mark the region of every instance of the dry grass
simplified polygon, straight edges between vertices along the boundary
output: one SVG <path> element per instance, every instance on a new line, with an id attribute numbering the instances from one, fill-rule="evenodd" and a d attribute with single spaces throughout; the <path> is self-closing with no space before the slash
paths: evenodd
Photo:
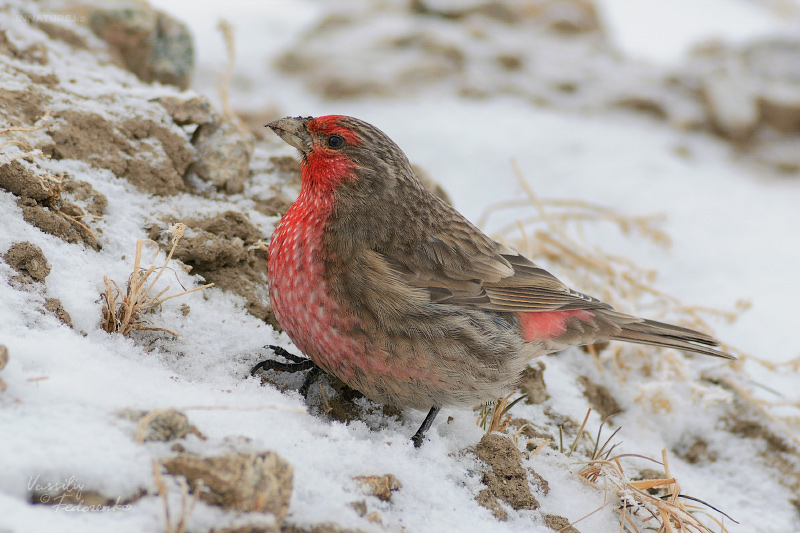
<path id="1" fill-rule="evenodd" d="M 618 444 L 609 445 L 621 428 L 617 428 L 601 446 L 600 439 L 603 428 L 610 416 L 601 423 L 588 464 L 577 473 L 581 479 L 596 488 L 605 492 L 605 504 L 570 525 L 575 525 L 616 500 L 620 517 L 620 530 L 640 532 L 637 524 L 646 527 L 649 532 L 657 529 L 649 522 L 656 522 L 658 533 L 689 532 L 714 533 L 707 525 L 700 521 L 699 516 L 704 515 L 720 527 L 719 533 L 728 533 L 724 522 L 708 512 L 713 510 L 734 523 L 738 523 L 725 513 L 696 498 L 681 494 L 680 485 L 670 470 L 666 449 L 662 449 L 662 462 L 636 454 L 611 455 Z M 637 480 L 630 480 L 625 472 L 621 461 L 626 458 L 637 458 L 653 462 L 663 467 L 665 473 L 664 478 Z M 583 431 L 579 431 L 572 449 L 573 451 Z M 687 502 L 695 502 L 703 505 L 697 505 Z"/>
<path id="2" fill-rule="evenodd" d="M 498 400 L 491 404 L 485 404 L 481 405 L 476 424 L 488 433 L 495 432 L 505 433 L 511 421 L 510 409 L 520 401 L 524 399 L 527 395 L 522 395 L 512 401 L 509 401 L 513 395 L 517 394 L 516 390 L 505 397 Z"/>
<path id="3" fill-rule="evenodd" d="M 650 530 L 655 529 L 648 522 L 654 521 L 658 526 L 658 533 L 689 532 L 714 533 L 711 529 L 699 520 L 697 515 L 706 515 L 718 525 L 722 533 L 728 532 L 723 522 L 710 514 L 707 509 L 716 510 L 699 500 L 681 494 L 679 482 L 670 473 L 666 450 L 662 450 L 663 463 L 655 462 L 662 465 L 665 471 L 665 478 L 633 481 L 626 476 L 620 460 L 626 457 L 637 457 L 647 459 L 641 456 L 629 455 L 620 455 L 609 457 L 610 453 L 602 454 L 590 462 L 579 474 L 581 478 L 596 488 L 612 493 L 619 502 L 618 510 L 621 516 L 621 530 L 640 531 L 636 524 L 645 525 Z M 701 506 L 687 503 L 687 500 L 704 504 Z M 647 517 L 641 518 L 640 513 L 647 513 Z"/>
<path id="4" fill-rule="evenodd" d="M 72 223 L 82 228 L 94 239 L 96 244 L 98 241 L 98 236 L 92 229 L 81 221 L 77 217 L 67 214 L 62 211 L 62 205 L 61 196 L 64 191 L 63 181 L 64 177 L 63 173 L 56 177 L 50 174 L 42 175 L 37 175 L 37 177 L 46 187 L 50 195 L 47 200 L 44 201 L 44 205 L 57 214 Z M 99 218 L 92 215 L 83 215 L 84 217 Z"/>
<path id="5" fill-rule="evenodd" d="M 115 332 L 127 336 L 134 330 L 145 331 L 162 331 L 178 337 L 178 334 L 167 329 L 148 326 L 145 322 L 145 315 L 158 309 L 165 301 L 214 286 L 212 283 L 171 295 L 166 295 L 170 288 L 169 286 L 153 294 L 155 285 L 166 270 L 176 247 L 185 230 L 185 225 L 178 223 L 170 227 L 169 231 L 173 235 L 172 246 L 162 267 L 151 266 L 145 269 L 140 266 L 142 250 L 145 242 L 155 242 L 143 239 L 137 241 L 133 271 L 129 278 L 124 293 L 116 283 L 104 277 L 105 291 L 101 296 L 103 300 L 103 310 L 102 327 L 109 333 Z"/>
<path id="6" fill-rule="evenodd" d="M 165 517 L 165 529 L 166 533 L 185 533 L 188 524 L 188 520 L 195 508 L 203 488 L 203 484 L 202 480 L 198 479 L 191 498 L 189 496 L 189 488 L 184 478 L 179 476 L 174 477 L 175 481 L 179 484 L 180 488 L 181 498 L 180 511 L 177 520 L 177 524 L 173 525 L 171 509 L 168 497 L 168 490 L 162 478 L 158 461 L 153 458 L 152 463 L 154 481 L 159 495 L 162 500 Z"/>
<path id="7" fill-rule="evenodd" d="M 231 107 L 229 100 L 230 87 L 235 59 L 235 33 L 234 28 L 226 19 L 220 19 L 216 28 L 221 32 L 226 47 L 227 61 L 224 72 L 220 80 L 219 86 L 220 98 L 224 116 L 230 121 L 236 123 L 240 122 Z"/>

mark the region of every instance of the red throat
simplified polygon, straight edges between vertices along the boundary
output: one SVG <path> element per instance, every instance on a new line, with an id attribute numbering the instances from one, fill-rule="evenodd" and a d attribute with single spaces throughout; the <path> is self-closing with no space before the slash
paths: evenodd
<path id="1" fill-rule="evenodd" d="M 331 154 L 321 153 L 316 149 L 308 154 L 300 164 L 301 174 L 301 184 L 303 188 L 321 195 L 326 195 L 331 193 L 343 183 L 353 178 L 354 164 L 349 158 L 342 154 Z"/>
<path id="2" fill-rule="evenodd" d="M 343 117 L 336 115 L 313 118 L 306 126 L 314 138 L 314 145 L 312 151 L 308 153 L 301 163 L 301 181 L 304 188 L 308 187 L 318 194 L 328 194 L 332 192 L 343 183 L 354 178 L 354 164 L 351 159 L 339 151 L 330 148 L 319 142 L 319 138 L 314 134 L 321 134 L 326 137 L 330 135 L 341 135 L 349 145 L 360 145 L 362 140 L 352 131 L 338 123 Z"/>

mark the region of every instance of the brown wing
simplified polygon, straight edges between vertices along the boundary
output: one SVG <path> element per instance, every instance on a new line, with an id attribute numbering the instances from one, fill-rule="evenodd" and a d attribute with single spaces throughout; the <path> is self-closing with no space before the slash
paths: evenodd
<path id="1" fill-rule="evenodd" d="M 442 237 L 428 236 L 402 256 L 383 255 L 401 279 L 411 286 L 428 290 L 432 301 L 498 311 L 546 311 L 580 309 L 610 308 L 610 306 L 592 297 L 570 289 L 555 277 L 523 256 L 490 239 L 464 219 L 451 219 L 449 231 L 437 233 Z"/>

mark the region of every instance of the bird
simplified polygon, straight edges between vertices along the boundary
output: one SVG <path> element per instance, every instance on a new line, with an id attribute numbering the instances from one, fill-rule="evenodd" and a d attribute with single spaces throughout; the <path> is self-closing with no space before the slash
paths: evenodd
<path id="1" fill-rule="evenodd" d="M 713 336 L 687 328 L 629 315 L 596 298 L 574 290 L 523 255 L 487 236 L 448 203 L 428 191 L 418 179 L 406 155 L 384 132 L 358 118 L 340 115 L 313 117 L 286 117 L 265 125 L 299 152 L 301 181 L 300 195 L 281 219 L 269 243 L 268 276 L 270 302 L 277 321 L 306 359 L 274 346 L 275 352 L 295 362 L 262 361 L 251 370 L 310 370 L 300 391 L 305 395 L 312 381 L 323 372 L 331 374 L 372 400 L 402 408 L 413 408 L 429 412 L 411 441 L 418 448 L 442 407 L 471 407 L 503 397 L 513 390 L 531 359 L 571 347 L 613 340 L 665 347 L 729 359 L 733 357 L 713 347 L 720 344 Z"/>

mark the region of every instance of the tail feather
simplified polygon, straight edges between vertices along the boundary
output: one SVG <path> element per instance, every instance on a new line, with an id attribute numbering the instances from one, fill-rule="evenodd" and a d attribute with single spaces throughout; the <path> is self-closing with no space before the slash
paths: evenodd
<path id="1" fill-rule="evenodd" d="M 688 328 L 663 323 L 651 320 L 639 319 L 631 322 L 624 321 L 617 323 L 621 329 L 610 336 L 611 339 L 643 344 L 674 348 L 676 349 L 729 359 L 736 359 L 732 356 L 708 346 L 719 346 L 719 341 L 708 335 Z"/>

